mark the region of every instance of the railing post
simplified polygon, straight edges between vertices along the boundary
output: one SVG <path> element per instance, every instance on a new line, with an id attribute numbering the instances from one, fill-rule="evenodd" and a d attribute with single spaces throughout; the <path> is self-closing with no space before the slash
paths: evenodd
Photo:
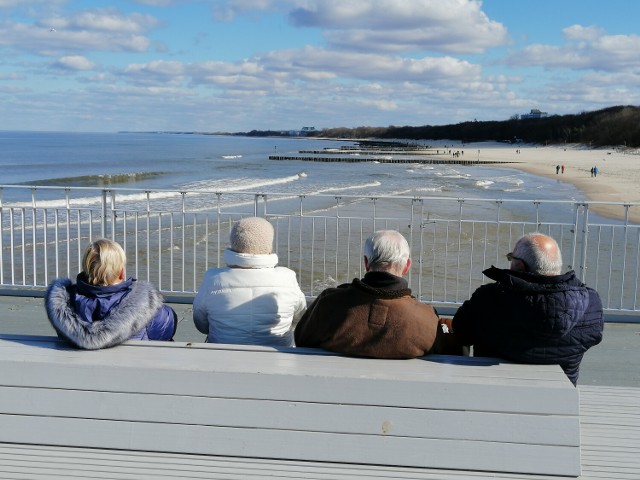
<path id="1" fill-rule="evenodd" d="M 66 219 L 66 241 L 67 275 L 71 276 L 70 258 L 71 254 L 70 249 L 70 226 L 71 222 L 70 215 L 70 199 L 69 197 L 70 189 L 68 186 L 64 189 L 65 195 Z"/>
<path id="2" fill-rule="evenodd" d="M 4 218 L 3 195 L 4 189 L 0 186 L 0 284 L 4 284 L 4 224 Z"/>
<path id="3" fill-rule="evenodd" d="M 102 196 L 101 205 L 101 238 L 105 238 L 107 230 L 107 194 L 109 190 L 103 188 L 101 198 Z"/>
<path id="4" fill-rule="evenodd" d="M 625 279 L 626 261 L 627 254 L 628 238 L 629 216 L 629 212 L 630 204 L 624 204 L 624 233 L 623 242 L 622 263 L 621 270 L 620 293 L 620 307 L 622 308 L 623 304 L 624 294 Z"/>
<path id="5" fill-rule="evenodd" d="M 186 245 L 186 194 L 185 190 L 180 192 L 181 198 L 181 214 L 182 236 L 182 241 L 181 250 L 182 254 L 181 277 L 181 290 L 185 292 L 185 285 Z"/>
<path id="6" fill-rule="evenodd" d="M 216 191 L 217 203 L 216 209 L 217 219 L 217 241 L 216 250 L 217 252 L 216 267 L 220 267 L 221 255 L 221 199 L 222 193 Z"/>
<path id="7" fill-rule="evenodd" d="M 496 252 L 495 261 L 497 265 L 499 261 L 500 238 L 501 218 L 501 206 L 503 202 L 502 200 L 497 200 L 496 203 L 497 207 L 496 218 Z"/>
<path id="8" fill-rule="evenodd" d="M 111 214 L 110 218 L 111 230 L 110 235 L 112 240 L 116 241 L 116 224 L 117 220 L 116 205 L 116 191 L 112 190 L 109 190 L 111 199 L 110 200 L 110 214 Z"/>
<path id="9" fill-rule="evenodd" d="M 32 219 L 32 261 L 33 265 L 32 266 L 33 284 L 37 286 L 37 244 L 36 225 L 37 225 L 36 218 L 36 187 L 31 187 Z"/>
<path id="10" fill-rule="evenodd" d="M 336 225 L 335 240 L 336 244 L 335 265 L 335 278 L 337 281 L 339 277 L 338 272 L 339 259 L 338 258 L 338 252 L 340 251 L 339 246 L 339 234 L 340 212 L 340 200 L 343 198 L 340 196 L 336 196 Z M 348 240 L 347 242 L 347 251 L 348 249 Z M 326 250 L 326 244 L 325 247 Z"/>
<path id="11" fill-rule="evenodd" d="M 300 204 L 299 215 L 300 215 L 298 239 L 298 278 L 301 279 L 302 277 L 302 245 L 303 239 L 302 235 L 303 229 L 303 218 L 304 214 L 303 205 L 303 201 L 306 196 L 304 195 L 300 195 Z M 313 279 L 311 279 L 311 288 L 313 288 Z"/>
<path id="12" fill-rule="evenodd" d="M 373 202 L 373 231 L 375 231 L 377 230 L 376 226 L 377 218 L 377 198 L 375 197 L 371 197 L 371 199 Z"/>
<path id="13" fill-rule="evenodd" d="M 150 220 L 151 216 L 150 201 L 150 196 L 151 192 L 148 190 L 145 191 L 146 199 L 146 243 L 145 247 L 146 257 L 146 280 L 149 281 L 150 279 L 150 258 L 149 254 L 150 250 Z"/>
<path id="14" fill-rule="evenodd" d="M 584 207 L 582 224 L 581 239 L 582 244 L 581 247 L 581 256 L 579 265 L 580 275 L 579 275 L 581 279 L 584 279 L 586 274 L 587 244 L 588 242 L 589 220 L 589 206 L 588 202 L 583 204 Z"/>

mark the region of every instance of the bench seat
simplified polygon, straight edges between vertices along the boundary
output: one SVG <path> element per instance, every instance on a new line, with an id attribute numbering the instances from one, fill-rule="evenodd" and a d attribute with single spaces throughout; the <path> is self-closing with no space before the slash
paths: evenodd
<path id="1" fill-rule="evenodd" d="M 55 338 L 2 335 L 0 341 L 0 442 L 58 447 L 105 449 L 133 452 L 153 452 L 378 466 L 575 476 L 580 474 L 579 394 L 558 366 L 519 365 L 492 359 L 434 356 L 410 360 L 379 360 L 344 357 L 319 350 L 187 343 L 131 342 L 103 351 L 80 351 Z"/>

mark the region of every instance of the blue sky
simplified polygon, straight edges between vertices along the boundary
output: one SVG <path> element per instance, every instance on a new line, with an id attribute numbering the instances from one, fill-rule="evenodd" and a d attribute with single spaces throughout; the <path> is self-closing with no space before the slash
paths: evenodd
<path id="1" fill-rule="evenodd" d="M 237 0 L 222 1 L 156 0 L 122 1 L 0 0 L 0 130 L 99 131 L 140 130 L 231 132 L 250 130 L 402 125 L 438 125 L 471 120 L 503 120 L 536 108 L 553 114 L 580 113 L 613 105 L 640 105 L 640 2 L 629 0 Z"/>

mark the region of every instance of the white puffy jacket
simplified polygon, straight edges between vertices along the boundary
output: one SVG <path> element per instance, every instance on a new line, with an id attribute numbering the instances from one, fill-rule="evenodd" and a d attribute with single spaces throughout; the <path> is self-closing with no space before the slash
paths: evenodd
<path id="1" fill-rule="evenodd" d="M 297 282 L 295 272 L 285 267 L 276 266 L 279 259 L 276 254 L 254 254 L 238 253 L 226 248 L 223 258 L 229 267 L 209 269 L 205 274 L 197 295 L 193 303 L 193 316 L 196 328 L 201 332 L 207 334 L 207 341 L 213 343 L 250 344 L 273 346 L 293 346 L 292 322 L 296 324 L 306 309 L 306 300 Z"/>

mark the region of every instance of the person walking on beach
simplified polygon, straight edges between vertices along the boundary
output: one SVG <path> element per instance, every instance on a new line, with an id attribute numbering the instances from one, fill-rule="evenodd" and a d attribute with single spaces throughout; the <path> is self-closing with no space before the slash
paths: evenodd
<path id="1" fill-rule="evenodd" d="M 565 170 L 565 166 L 563 165 L 562 164 L 561 169 L 562 174 L 564 174 Z"/>
<path id="2" fill-rule="evenodd" d="M 591 177 L 594 177 L 594 167 L 592 167 L 590 171 L 591 175 Z"/>
<path id="3" fill-rule="evenodd" d="M 496 282 L 480 286 L 458 309 L 453 318 L 452 327 L 462 344 L 474 346 L 474 356 L 500 357 L 510 361 L 533 364 L 559 364 L 574 385 L 578 381 L 580 363 L 585 352 L 591 347 L 601 342 L 604 324 L 602 304 L 598 293 L 581 282 L 572 271 L 562 274 L 562 256 L 557 242 L 551 237 L 537 232 L 522 236 L 507 257 L 510 263 L 510 269 L 489 268 L 482 273 Z"/>
<path id="4" fill-rule="evenodd" d="M 594 166 L 593 169 L 593 176 L 596 177 L 597 177 L 597 175 L 599 171 L 598 167 L 596 166 Z"/>
<path id="5" fill-rule="evenodd" d="M 76 285 L 66 278 L 57 279 L 49 286 L 45 298 L 45 305 L 48 317 L 58 335 L 79 348 L 93 350 L 114 346 L 127 340 L 172 340 L 177 328 L 177 316 L 173 309 L 163 303 L 163 297 L 152 284 L 131 277 L 125 280 L 126 255 L 119 243 L 106 239 L 100 239 L 91 243 L 85 250 L 82 261 L 83 270 L 77 277 Z"/>
<path id="6" fill-rule="evenodd" d="M 397 359 L 418 357 L 432 353 L 451 354 L 462 354 L 462 348 L 444 322 L 440 320 L 433 306 L 418 301 L 412 294 L 404 277 L 411 267 L 410 249 L 406 240 L 399 232 L 392 230 L 377 231 L 365 241 L 363 259 L 366 272 L 364 278 L 323 291 L 310 306 L 295 329 L 295 346 L 320 348 L 344 354 L 367 357 Z"/>
<path id="7" fill-rule="evenodd" d="M 258 217 L 246 217 L 235 223 L 230 231 L 230 246 L 224 252 L 226 267 L 209 269 L 204 275 L 203 281 L 193 302 L 193 317 L 196 328 L 207 336 L 207 342 L 214 343 L 245 344 L 272 346 L 293 346 L 293 336 L 292 325 L 299 320 L 306 308 L 306 299 L 298 284 L 295 272 L 278 264 L 278 256 L 273 251 L 274 228 L 266 219 Z"/>
<path id="8" fill-rule="evenodd" d="M 556 174 L 559 174 L 560 166 L 561 165 L 557 165 L 556 168 Z"/>

